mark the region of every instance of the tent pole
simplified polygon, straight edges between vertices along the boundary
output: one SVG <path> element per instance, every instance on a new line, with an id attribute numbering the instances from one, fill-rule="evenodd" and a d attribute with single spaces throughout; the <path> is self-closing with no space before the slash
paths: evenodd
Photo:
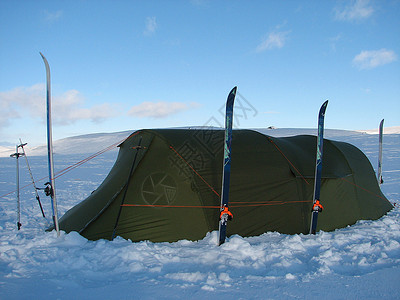
<path id="1" fill-rule="evenodd" d="M 134 170 L 137 156 L 140 149 L 142 149 L 141 145 L 142 137 L 143 136 L 140 136 L 138 144 L 139 145 L 135 147 L 136 150 L 132 165 L 130 171 L 128 178 L 126 182 L 125 187 L 126 187 L 122 198 L 121 203 L 115 224 L 113 230 L 111 238 L 111 242 L 115 237 L 116 233 L 116 231 L 120 217 L 122 210 L 123 204 L 124 204 L 128 188 L 128 185 Z"/>
<path id="2" fill-rule="evenodd" d="M 377 177 L 379 186 L 383 183 L 382 170 L 382 156 L 383 150 L 382 152 L 383 142 L 383 127 L 384 119 L 382 119 L 380 123 L 379 130 L 379 146 L 378 165 L 378 172 Z"/>

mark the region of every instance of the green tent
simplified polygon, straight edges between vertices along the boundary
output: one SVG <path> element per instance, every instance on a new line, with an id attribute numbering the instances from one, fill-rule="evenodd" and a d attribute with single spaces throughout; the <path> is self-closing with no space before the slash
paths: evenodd
<path id="1" fill-rule="evenodd" d="M 76 231 L 90 240 L 111 239 L 115 227 L 115 234 L 134 241 L 149 240 L 155 242 L 170 242 L 182 239 L 201 240 L 207 233 L 218 229 L 218 224 L 222 171 L 224 131 L 202 129 L 158 129 L 154 130 L 141 130 L 134 133 L 121 144 L 118 157 L 109 174 L 101 185 L 86 199 L 68 211 L 60 220 L 60 229 L 67 232 Z M 273 138 L 251 130 L 234 130 L 232 144 L 232 162 L 230 192 L 230 210 L 235 217 L 227 226 L 227 235 L 256 236 L 271 230 L 287 234 L 308 233 L 310 224 L 315 166 L 316 137 L 307 135 L 279 138 Z M 372 166 L 364 154 L 357 148 L 347 143 L 325 140 L 321 195 L 320 199 L 325 209 L 318 218 L 318 230 L 329 231 L 350 225 L 361 219 L 378 219 L 391 209 L 391 205 L 379 189 Z"/>

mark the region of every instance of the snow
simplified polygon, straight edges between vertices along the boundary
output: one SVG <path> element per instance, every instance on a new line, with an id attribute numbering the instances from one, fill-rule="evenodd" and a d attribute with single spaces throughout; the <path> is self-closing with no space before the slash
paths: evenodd
<path id="1" fill-rule="evenodd" d="M 393 127 L 384 127 L 384 131 L 383 129 L 384 134 L 400 134 L 400 126 L 395 126 Z M 379 134 L 379 130 L 378 128 L 376 129 L 360 131 L 368 134 Z"/>
<path id="2" fill-rule="evenodd" d="M 287 235 L 271 232 L 255 237 L 242 238 L 236 235 L 231 237 L 220 247 L 216 246 L 217 232 L 212 232 L 199 241 L 193 242 L 184 240 L 173 243 L 153 243 L 146 241 L 135 243 L 118 237 L 113 241 L 89 241 L 75 232 L 57 237 L 56 233 L 43 231 L 50 223 L 51 208 L 49 199 L 40 191 L 41 200 L 48 219 L 42 218 L 24 161 L 20 160 L 21 208 L 21 219 L 22 227 L 19 232 L 16 227 L 15 158 L 2 157 L 0 164 L 0 299 L 174 299 L 178 298 L 203 299 L 217 299 L 227 296 L 234 299 L 368 299 L 400 299 L 400 210 L 398 205 L 384 217 L 375 221 L 359 221 L 355 225 L 332 232 L 320 232 L 316 235 Z M 115 149 L 94 158 L 56 179 L 57 195 L 60 215 L 88 196 L 103 180 L 114 163 L 117 153 Z M 384 134 L 383 184 L 381 189 L 391 202 L 400 204 L 400 134 Z M 112 135 L 99 135 L 70 138 L 61 142 L 70 147 L 55 154 L 56 173 L 88 157 L 92 153 L 79 153 L 78 149 L 96 139 L 97 149 L 91 149 L 95 153 L 129 135 L 129 132 Z M 360 148 L 369 158 L 375 168 L 377 164 L 378 141 L 377 136 L 355 132 L 328 130 L 325 135 L 329 138 L 349 142 Z M 27 150 L 30 166 L 40 188 L 44 185 L 47 173 L 46 156 L 34 156 Z M 313 134 L 312 130 L 273 129 L 264 131 L 269 135 Z"/>
<path id="3" fill-rule="evenodd" d="M 122 131 L 124 132 L 110 133 L 104 133 L 83 135 L 71 137 L 66 138 L 58 140 L 53 143 L 53 150 L 55 154 L 80 154 L 85 151 L 87 154 L 87 156 L 100 150 L 111 145 L 120 143 L 132 133 L 132 131 Z M 38 156 L 47 155 L 47 145 L 40 146 L 31 148 L 29 142 L 25 148 L 27 152 L 30 156 Z M 0 157 L 9 157 L 10 153 L 15 153 L 15 147 L 8 147 L 0 146 Z"/>
<path id="4" fill-rule="evenodd" d="M 15 153 L 15 147 L 11 148 L 11 147 L 0 146 L 0 157 L 9 157 L 11 154 Z"/>

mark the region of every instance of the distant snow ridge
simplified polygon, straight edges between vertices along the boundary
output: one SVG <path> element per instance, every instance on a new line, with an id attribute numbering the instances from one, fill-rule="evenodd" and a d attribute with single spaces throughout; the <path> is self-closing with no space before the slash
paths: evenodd
<path id="1" fill-rule="evenodd" d="M 6 157 L 8 156 L 15 152 L 15 147 L 13 148 L 9 147 L 0 146 L 0 157 Z M 14 152 L 13 151 L 14 148 Z"/>
<path id="2" fill-rule="evenodd" d="M 102 150 L 126 138 L 136 130 L 132 130 L 130 131 L 126 131 L 111 133 L 101 133 L 82 135 L 70 137 L 54 141 L 53 146 L 55 154 L 81 154 L 85 153 L 92 154 Z M 285 137 L 299 135 L 317 135 L 317 129 L 307 128 L 278 128 L 273 127 L 269 128 L 255 128 L 251 129 L 259 132 L 263 134 L 275 137 Z M 379 129 L 370 130 L 356 131 L 333 129 L 325 129 L 325 138 L 334 139 L 337 137 L 346 137 L 365 134 L 377 134 Z M 29 141 L 25 141 L 28 142 L 27 149 L 27 156 L 42 156 L 47 155 L 47 146 L 44 145 L 32 148 L 29 147 Z M 15 152 L 15 148 L 0 146 L 0 157 L 6 157 Z M 400 134 L 400 126 L 384 128 L 384 134 Z M 217 130 L 222 128 L 212 127 L 204 127 L 199 126 L 195 127 L 180 127 L 183 129 L 194 129 Z"/>
<path id="3" fill-rule="evenodd" d="M 255 129 L 251 129 L 261 133 L 267 135 L 275 137 L 286 137 L 300 135 L 312 135 L 317 136 L 317 128 L 257 128 Z M 355 135 L 359 135 L 360 133 L 356 131 L 343 130 L 335 129 L 324 129 L 324 137 L 329 139 L 333 139 L 336 137 L 350 136 Z"/>
<path id="4" fill-rule="evenodd" d="M 118 142 L 122 141 L 130 135 L 133 131 L 122 131 L 124 132 L 108 133 L 104 133 L 90 134 L 71 137 L 66 138 L 58 140 L 53 143 L 54 153 L 57 154 L 77 154 L 86 153 L 91 154 L 100 151 L 105 148 Z M 47 145 L 36 147 L 29 150 L 28 155 L 33 156 L 40 156 L 47 155 Z"/>
<path id="5" fill-rule="evenodd" d="M 400 126 L 396 126 L 392 127 L 384 127 L 383 132 L 385 134 L 400 134 Z M 370 134 L 379 134 L 379 129 L 377 128 L 378 129 L 366 130 L 362 130 L 358 132 L 360 132 Z"/>

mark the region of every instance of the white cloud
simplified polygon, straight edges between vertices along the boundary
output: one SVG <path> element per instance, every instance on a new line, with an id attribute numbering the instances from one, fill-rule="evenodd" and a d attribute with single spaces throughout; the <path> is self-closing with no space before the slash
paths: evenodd
<path id="1" fill-rule="evenodd" d="M 337 44 L 342 38 L 341 34 L 339 34 L 334 37 L 328 39 L 329 43 L 330 43 L 330 47 L 332 51 L 336 52 L 336 48 Z"/>
<path id="2" fill-rule="evenodd" d="M 257 52 L 261 52 L 272 49 L 277 48 L 281 48 L 285 45 L 288 35 L 291 32 L 287 31 L 274 31 L 269 33 L 257 47 L 256 50 Z"/>
<path id="3" fill-rule="evenodd" d="M 371 16 L 374 12 L 374 8 L 370 5 L 369 4 L 369 0 L 355 0 L 357 1 L 352 1 L 346 6 L 340 9 L 338 8 L 335 9 L 335 17 L 337 20 L 344 21 L 351 21 L 356 20 L 354 21 L 365 19 Z M 345 2 L 348 3 L 350 2 Z"/>
<path id="4" fill-rule="evenodd" d="M 0 116 L 0 126 L 3 127 L 9 125 L 11 120 L 25 118 L 36 118 L 45 120 L 46 116 L 46 102 L 45 98 L 46 92 L 44 84 L 37 84 L 30 87 L 19 87 L 9 91 L 0 92 L 0 106 L 2 113 Z M 89 120 L 95 122 L 99 122 L 114 115 L 114 110 L 107 104 L 96 105 L 89 108 L 84 108 L 85 100 L 78 90 L 70 90 L 59 96 L 52 96 L 52 115 L 54 124 L 62 125 L 66 125 L 74 123 L 80 120 Z"/>
<path id="5" fill-rule="evenodd" d="M 154 34 L 158 26 L 157 24 L 156 17 L 148 17 L 147 16 L 145 25 L 145 29 L 143 33 L 143 34 L 148 36 Z"/>
<path id="6" fill-rule="evenodd" d="M 370 69 L 383 65 L 390 63 L 397 60 L 397 55 L 393 52 L 395 51 L 385 49 L 381 49 L 379 50 L 367 51 L 363 51 L 354 57 L 353 61 L 353 65 L 358 68 L 361 69 Z"/>
<path id="7" fill-rule="evenodd" d="M 113 109 L 110 105 L 106 103 L 98 105 L 95 105 L 89 108 L 82 107 L 85 101 L 85 100 L 78 90 L 69 90 L 62 95 L 54 98 L 54 101 L 52 101 L 53 108 L 54 122 L 62 125 L 66 125 L 74 123 L 80 120 L 89 120 L 96 123 L 100 122 L 114 115 Z"/>
<path id="8" fill-rule="evenodd" d="M 40 105 L 38 104 L 41 99 L 43 103 L 43 96 L 42 96 L 45 91 L 44 85 L 39 84 L 29 87 L 19 87 L 9 91 L 4 92 L 0 92 L 0 106 L 1 110 L 0 119 L 0 126 L 3 127 L 7 126 L 13 119 L 18 119 L 22 117 L 27 114 L 37 117 L 37 112 L 41 110 Z M 44 111 L 44 107 L 42 110 Z"/>
<path id="9" fill-rule="evenodd" d="M 177 113 L 183 111 L 200 106 L 196 103 L 190 103 L 190 104 L 179 102 L 168 102 L 160 101 L 158 102 L 144 102 L 136 106 L 133 106 L 128 113 L 129 115 L 142 118 L 146 117 L 155 118 L 163 118 Z"/>
<path id="10" fill-rule="evenodd" d="M 45 19 L 47 22 L 52 23 L 58 20 L 62 17 L 63 13 L 61 10 L 56 11 L 54 12 L 50 12 L 46 10 L 45 12 L 44 10 Z"/>

